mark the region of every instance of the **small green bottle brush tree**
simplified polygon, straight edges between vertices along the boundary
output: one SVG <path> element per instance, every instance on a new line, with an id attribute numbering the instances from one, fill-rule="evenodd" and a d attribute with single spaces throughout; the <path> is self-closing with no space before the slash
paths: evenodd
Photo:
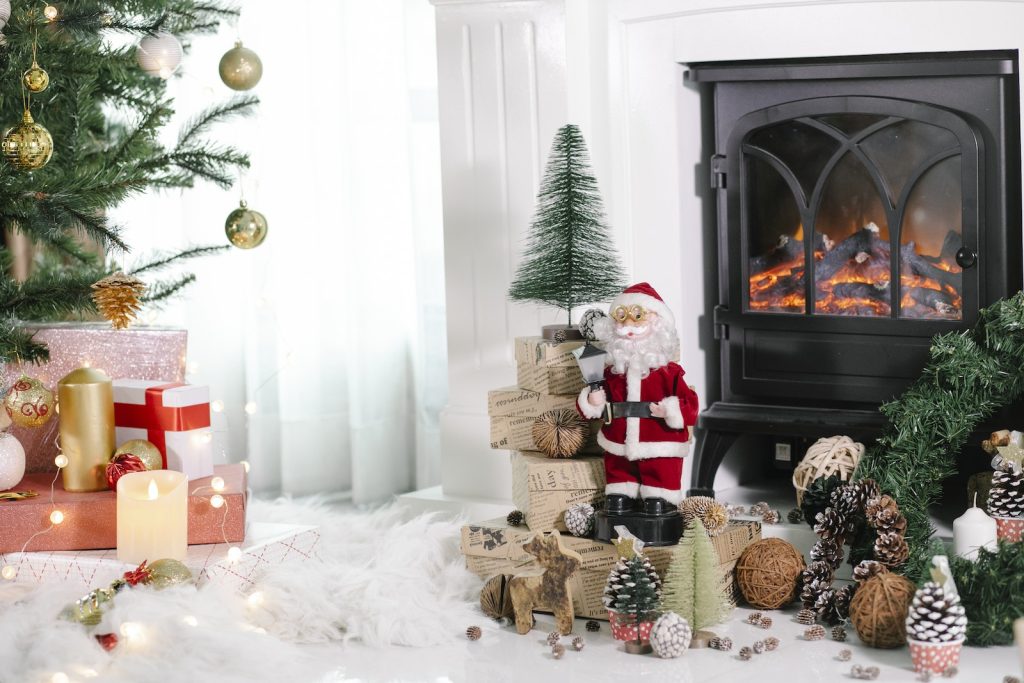
<path id="1" fill-rule="evenodd" d="M 681 539 L 673 551 L 672 559 L 664 579 L 663 609 L 677 614 L 687 620 L 695 630 L 724 622 L 732 611 L 733 605 L 722 579 L 722 574 L 712 542 L 700 519 L 693 519 L 687 526 Z"/>

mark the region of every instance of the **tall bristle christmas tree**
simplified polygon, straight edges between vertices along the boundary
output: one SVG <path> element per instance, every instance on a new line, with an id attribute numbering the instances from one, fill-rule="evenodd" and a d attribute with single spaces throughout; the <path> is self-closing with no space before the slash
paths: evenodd
<path id="1" fill-rule="evenodd" d="M 115 272 L 106 255 L 122 258 L 128 247 L 106 213 L 129 197 L 149 189 L 188 188 L 198 177 L 228 188 L 238 167 L 249 165 L 245 154 L 210 138 L 210 126 L 231 116 L 249 112 L 257 101 L 251 97 L 235 98 L 200 112 L 182 128 L 174 145 L 166 146 L 158 138 L 174 112 L 165 81 L 175 70 L 166 64 L 157 74 L 140 68 L 150 55 L 138 41 L 152 40 L 174 47 L 194 35 L 216 31 L 222 20 L 234 18 L 238 11 L 217 0 L 70 0 L 61 3 L 15 2 L 0 45 L 0 120 L 12 128 L 5 134 L 4 161 L 0 163 L 0 219 L 5 234 L 0 259 L 5 274 L 0 280 L 0 360 L 44 361 L 48 352 L 17 322 L 75 318 L 97 314 L 91 286 Z M 221 250 L 213 246 L 157 257 L 132 269 L 127 276 L 147 275 L 179 260 Z M 150 283 L 142 302 L 162 301 L 193 280 L 190 274 Z M 26 238 L 31 245 L 31 264 L 23 256 L 15 278 L 12 242 Z M 29 111 L 34 125 L 46 128 L 26 128 Z"/>
<path id="2" fill-rule="evenodd" d="M 518 301 L 533 301 L 566 310 L 568 325 L 572 325 L 572 310 L 586 304 L 606 300 L 621 292 L 625 285 L 623 273 L 606 224 L 597 182 L 589 167 L 589 155 L 584 138 L 577 126 L 568 123 L 556 132 L 540 191 L 525 253 L 509 291 L 509 298 Z"/>
<path id="3" fill-rule="evenodd" d="M 694 517 L 686 527 L 682 539 L 673 551 L 672 559 L 664 581 L 663 609 L 677 614 L 687 620 L 694 629 L 698 629 L 724 622 L 732 611 L 733 603 L 723 583 L 716 552 L 701 520 Z"/>

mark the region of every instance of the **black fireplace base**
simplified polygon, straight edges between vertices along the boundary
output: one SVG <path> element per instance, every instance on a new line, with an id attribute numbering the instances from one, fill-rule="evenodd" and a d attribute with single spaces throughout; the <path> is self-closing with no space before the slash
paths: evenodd
<path id="1" fill-rule="evenodd" d="M 717 402 L 700 414 L 697 424 L 697 447 L 694 457 L 690 495 L 714 496 L 713 486 L 715 475 L 724 457 L 737 438 L 743 434 L 772 435 L 815 439 L 840 434 L 846 435 L 858 441 L 869 442 L 879 437 L 886 420 L 879 411 L 824 409 Z"/>

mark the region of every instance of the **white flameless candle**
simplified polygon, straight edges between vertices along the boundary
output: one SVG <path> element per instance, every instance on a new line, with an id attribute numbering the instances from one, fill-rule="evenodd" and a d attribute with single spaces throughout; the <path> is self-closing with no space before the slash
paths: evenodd
<path id="1" fill-rule="evenodd" d="M 978 507 L 971 507 L 961 516 L 954 520 L 953 524 L 954 542 L 954 554 L 973 561 L 978 559 L 978 550 L 982 547 L 992 551 L 997 550 L 997 526 L 995 520 Z"/>
<path id="2" fill-rule="evenodd" d="M 188 499 L 187 490 L 188 479 L 184 473 L 167 470 L 157 470 L 125 474 L 117 481 L 117 556 L 119 561 L 134 564 L 168 558 L 182 561 L 186 560 L 188 523 L 187 508 Z"/>

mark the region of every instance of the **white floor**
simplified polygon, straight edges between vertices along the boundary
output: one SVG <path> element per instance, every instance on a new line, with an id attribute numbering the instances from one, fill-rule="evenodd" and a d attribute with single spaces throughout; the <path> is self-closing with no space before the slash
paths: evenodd
<path id="1" fill-rule="evenodd" d="M 561 660 L 554 660 L 546 643 L 546 635 L 553 627 L 553 617 L 539 614 L 537 628 L 524 637 L 481 616 L 482 639 L 428 650 L 401 648 L 375 650 L 357 645 L 312 648 L 322 662 L 337 661 L 337 667 L 319 680 L 325 683 L 368 681 L 429 681 L 435 683 L 529 683 L 554 680 L 561 683 L 646 680 L 673 683 L 794 683 L 849 680 L 852 664 L 879 666 L 881 682 L 917 681 L 907 648 L 885 651 L 862 647 L 851 628 L 846 644 L 830 640 L 809 642 L 802 639 L 804 628 L 793 620 L 794 611 L 769 613 L 775 622 L 769 631 L 742 623 L 752 609 L 737 609 L 729 623 L 711 630 L 734 639 L 733 651 L 691 650 L 679 659 L 662 660 L 653 655 L 631 655 L 624 652 L 621 645 L 612 639 L 607 624 L 602 621 L 600 633 L 586 633 L 583 620 L 577 620 L 575 631 L 587 640 L 583 652 L 567 651 Z M 964 648 L 959 675 L 953 680 L 965 683 L 1000 683 L 1006 675 L 1021 676 L 1021 664 L 1013 647 Z M 736 656 L 739 648 L 771 635 L 782 641 L 778 649 L 743 661 Z M 852 650 L 853 658 L 844 664 L 835 657 L 843 648 Z"/>

